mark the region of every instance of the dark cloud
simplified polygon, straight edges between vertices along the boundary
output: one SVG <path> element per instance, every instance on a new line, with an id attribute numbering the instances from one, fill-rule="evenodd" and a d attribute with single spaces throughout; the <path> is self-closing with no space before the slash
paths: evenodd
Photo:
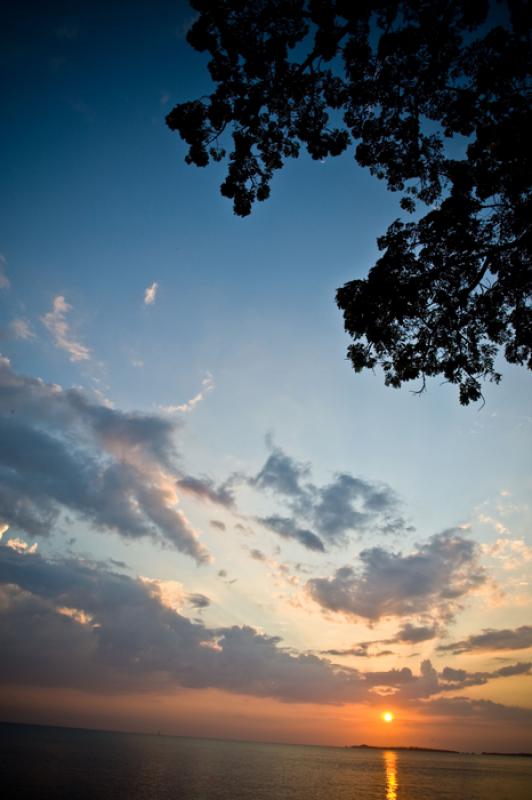
<path id="1" fill-rule="evenodd" d="M 415 552 L 406 556 L 377 547 L 361 551 L 359 558 L 361 566 L 358 570 L 346 565 L 338 569 L 333 577 L 311 579 L 306 584 L 309 595 L 326 610 L 375 621 L 383 617 L 408 616 L 434 611 L 443 617 L 449 617 L 456 608 L 459 600 L 485 581 L 485 574 L 478 562 L 478 548 L 473 542 L 463 537 L 460 530 L 449 530 L 432 537 L 424 544 L 418 546 Z"/>
<path id="2" fill-rule="evenodd" d="M 306 479 L 310 472 L 308 465 L 300 464 L 287 455 L 279 448 L 273 447 L 272 451 L 264 465 L 257 475 L 249 480 L 250 485 L 263 490 L 270 490 L 275 493 L 293 498 L 303 498 L 306 492 L 302 484 L 302 480 Z"/>
<path id="3" fill-rule="evenodd" d="M 201 621 L 191 621 L 166 605 L 157 582 L 137 579 L 94 563 L 71 558 L 52 560 L 0 546 L 0 638 L 2 645 L 0 680 L 4 685 L 58 686 L 92 691 L 160 691 L 181 686 L 192 688 L 213 688 L 260 697 L 273 697 L 287 702 L 342 703 L 379 701 L 380 691 L 395 691 L 398 699 L 418 700 L 462 686 L 477 685 L 491 679 L 530 672 L 530 664 L 515 664 L 487 674 L 444 670 L 439 675 L 429 662 L 423 662 L 418 676 L 408 668 L 368 672 L 336 666 L 326 659 L 285 649 L 280 638 L 264 635 L 248 627 L 207 628 Z"/>
<path id="4" fill-rule="evenodd" d="M 390 650 L 381 650 L 373 651 L 369 649 L 372 645 L 380 643 L 378 641 L 376 642 L 362 642 L 350 648 L 340 649 L 331 649 L 320 651 L 322 655 L 327 655 L 337 657 L 355 657 L 370 658 L 381 657 L 390 655 L 394 655 L 394 651 Z"/>
<path id="5" fill-rule="evenodd" d="M 481 633 L 472 635 L 466 639 L 452 643 L 440 645 L 437 651 L 458 654 L 472 652 L 481 652 L 528 649 L 532 647 L 532 626 L 525 625 L 514 629 L 484 629 Z"/>
<path id="6" fill-rule="evenodd" d="M 0 664 L 0 680 L 4 683 L 60 686 L 107 691 L 152 690 L 181 685 L 192 688 L 215 688 L 257 696 L 269 696 L 292 702 L 343 703 L 357 698 L 364 689 L 357 671 L 335 668 L 327 661 L 311 655 L 295 655 L 281 648 L 281 639 L 260 634 L 248 627 L 210 628 L 187 619 L 164 605 L 156 586 L 74 559 L 48 561 L 37 554 L 28 555 L 0 546 L 0 632 L 3 654 Z"/>
<path id="7" fill-rule="evenodd" d="M 492 672 L 475 672 L 471 673 L 461 669 L 456 669 L 449 667 L 445 667 L 442 671 L 440 676 L 443 682 L 440 688 L 443 691 L 458 690 L 474 686 L 483 685 L 496 678 L 504 678 L 519 675 L 529 675 L 532 667 L 532 663 L 517 663 L 500 668 Z"/>
<path id="8" fill-rule="evenodd" d="M 532 663 L 519 663 L 498 669 L 492 672 L 469 672 L 465 670 L 446 667 L 439 673 L 429 660 L 423 660 L 420 666 L 420 672 L 417 676 L 408 668 L 369 672 L 363 673 L 366 684 L 373 687 L 384 687 L 388 689 L 396 689 L 396 700 L 405 700 L 420 699 L 452 691 L 458 691 L 471 687 L 484 685 L 493 680 L 516 675 L 531 675 Z"/>
<path id="9" fill-rule="evenodd" d="M 343 648 L 338 649 L 334 648 L 320 651 L 322 655 L 326 655 L 336 657 L 343 657 L 347 656 L 362 657 L 366 658 L 370 656 L 369 647 L 369 643 L 361 643 L 350 648 Z"/>
<path id="10" fill-rule="evenodd" d="M 234 496 L 232 488 L 232 480 L 230 479 L 217 487 L 212 480 L 206 477 L 199 478 L 188 476 L 180 478 L 177 482 L 178 488 L 201 499 L 229 508 L 234 507 Z"/>
<path id="11" fill-rule="evenodd" d="M 250 552 L 251 559 L 262 562 L 268 561 L 266 556 L 263 552 L 258 549 L 251 549 Z"/>
<path id="12" fill-rule="evenodd" d="M 440 628 L 437 624 L 425 625 L 416 625 L 408 622 L 400 627 L 396 635 L 393 639 L 387 640 L 387 643 L 395 643 L 416 644 L 425 641 L 431 640 L 438 636 Z"/>
<path id="13" fill-rule="evenodd" d="M 386 534 L 411 530 L 399 512 L 399 500 L 391 488 L 387 485 L 355 477 L 347 473 L 336 474 L 330 483 L 319 487 L 307 480 L 310 475 L 310 465 L 298 463 L 278 447 L 274 447 L 260 472 L 247 482 L 257 489 L 269 492 L 285 505 L 289 513 L 277 514 L 258 520 L 281 536 L 299 541 L 305 548 L 319 551 L 330 545 L 344 545 L 349 534 L 360 534 L 369 530 Z"/>
<path id="14" fill-rule="evenodd" d="M 174 423 L 155 415 L 122 412 L 89 400 L 79 389 L 68 390 L 17 374 L 12 370 L 7 359 L 0 359 L 0 520 L 16 530 L 35 536 L 48 535 L 62 512 L 73 512 L 98 529 L 113 531 L 125 538 L 150 537 L 191 556 L 198 562 L 209 560 L 208 553 L 177 504 L 178 498 L 175 492 L 175 451 L 173 437 L 176 427 Z"/>
<path id="15" fill-rule="evenodd" d="M 222 521 L 216 520 L 210 520 L 210 526 L 214 528 L 221 531 L 225 531 L 226 530 L 226 526 Z"/>
<path id="16" fill-rule="evenodd" d="M 385 655 L 393 654 L 392 651 L 386 651 L 374 652 L 369 649 L 375 644 L 379 644 L 379 641 L 361 642 L 349 648 L 339 649 L 331 649 L 320 651 L 322 655 L 327 655 L 337 657 L 343 657 L 347 656 L 352 657 L 361 657 L 366 658 L 373 657 L 377 657 Z"/>
<path id="17" fill-rule="evenodd" d="M 187 601 L 188 605 L 196 609 L 203 609 L 209 607 L 211 603 L 210 599 L 206 596 L 200 593 L 193 593 L 187 595 Z"/>
<path id="18" fill-rule="evenodd" d="M 508 706 L 488 700 L 479 700 L 463 697 L 442 698 L 423 701 L 417 707 L 431 715 L 440 715 L 473 719 L 483 722 L 490 721 L 494 722 L 521 723 L 530 726 L 532 722 L 532 709 L 513 706 Z"/>
<path id="19" fill-rule="evenodd" d="M 258 522 L 283 538 L 296 540 L 305 547 L 310 550 L 318 552 L 324 552 L 325 548 L 321 539 L 314 533 L 310 530 L 298 527 L 293 519 L 276 515 L 257 519 Z"/>
<path id="20" fill-rule="evenodd" d="M 325 539 L 333 544 L 344 542 L 346 531 L 360 531 L 385 525 L 394 528 L 394 520 L 388 516 L 397 509 L 398 502 L 395 494 L 389 487 L 377 485 L 345 473 L 336 475 L 331 483 L 316 490 L 313 507 L 313 517 L 316 528 Z M 396 524 L 403 524 L 399 520 L 395 520 Z"/>
<path id="21" fill-rule="evenodd" d="M 374 657 L 394 655 L 394 651 L 390 650 L 385 650 L 375 651 L 376 645 L 403 644 L 412 644 L 417 643 L 435 638 L 438 634 L 439 628 L 436 624 L 426 625 L 417 625 L 407 622 L 399 628 L 398 632 L 393 638 L 356 643 L 351 648 L 325 650 L 320 652 L 324 655 L 337 656 Z"/>

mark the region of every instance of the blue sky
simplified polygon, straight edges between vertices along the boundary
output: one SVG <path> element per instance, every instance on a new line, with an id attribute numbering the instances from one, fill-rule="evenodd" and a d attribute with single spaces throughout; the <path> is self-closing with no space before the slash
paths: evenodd
<path id="1" fill-rule="evenodd" d="M 125 540 L 63 509 L 60 524 L 38 543 L 40 553 L 53 560 L 68 551 L 87 558 L 124 560 L 135 575 L 177 583 L 212 599 L 201 617 L 210 625 L 244 624 L 282 637 L 298 650 L 348 646 L 356 637 L 377 638 L 364 622 L 311 604 L 302 577 L 271 595 L 272 575 L 280 582 L 280 563 L 296 578 L 295 563 L 308 561 L 308 577 L 330 576 L 367 547 L 379 546 L 406 554 L 448 528 L 458 529 L 481 549 L 492 593 L 464 599 L 463 610 L 455 612 L 451 638 L 464 638 L 486 627 L 485 602 L 491 602 L 489 626 L 499 628 L 522 626 L 530 616 L 529 578 L 522 572 L 530 555 L 530 377 L 522 370 L 504 366 L 501 386 L 485 386 L 485 406 L 459 407 L 456 389 L 432 381 L 423 396 L 385 388 L 380 374 L 356 376 L 345 359 L 347 341 L 334 300 L 334 290 L 352 277 L 363 276 L 376 258 L 376 238 L 399 213 L 397 199 L 347 155 L 321 164 L 302 157 L 275 177 L 271 199 L 242 221 L 218 192 L 224 166 L 200 170 L 184 165 L 184 146 L 163 124 L 172 105 L 209 90 L 204 58 L 190 50 L 184 37 L 193 15 L 185 2 L 157 3 L 146 12 L 146 4 L 34 3 L 6 9 L 1 63 L 4 76 L 0 253 L 8 283 L 0 290 L 1 350 L 14 372 L 66 388 L 79 386 L 91 402 L 173 420 L 181 474 L 212 478 L 217 486 L 238 472 L 235 508 L 198 505 L 194 496 L 182 498 L 182 509 L 216 561 L 198 568 L 186 554 L 160 548 L 149 539 Z M 392 487 L 406 522 L 387 538 L 372 529 L 357 532 L 323 557 L 256 525 L 254 519 L 280 512 L 279 498 L 255 491 L 249 483 L 277 447 L 295 464 L 311 465 L 313 486 L 324 487 L 340 472 Z M 66 339 L 86 348 L 86 357 L 76 361 L 57 337 L 57 320 L 68 325 Z M 410 663 L 410 652 L 402 651 L 387 660 L 386 668 Z M 67 306 L 46 325 L 42 322 L 59 296 Z M 146 305 L 145 290 L 156 282 L 155 302 Z M 385 637 L 397 627 L 396 621 L 384 619 Z M 521 553 L 519 565 L 508 567 L 511 552 Z M 221 569 L 238 582 L 230 585 L 218 577 Z M 433 657 L 434 640 L 425 643 L 424 656 Z M 13 321 L 27 324 L 25 339 Z M 211 526 L 213 519 L 224 522 L 225 530 Z M 33 542 L 22 529 L 15 536 Z"/>

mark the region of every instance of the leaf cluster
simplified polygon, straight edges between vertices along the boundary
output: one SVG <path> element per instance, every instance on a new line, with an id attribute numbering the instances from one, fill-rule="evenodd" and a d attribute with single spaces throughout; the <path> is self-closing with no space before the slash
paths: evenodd
<path id="1" fill-rule="evenodd" d="M 532 115 L 530 105 L 530 8 L 524 0 L 508 0 L 491 10 L 486 0 L 191 0 L 199 15 L 186 37 L 194 49 L 211 55 L 208 66 L 215 88 L 210 96 L 177 105 L 167 116 L 167 124 L 188 143 L 187 161 L 198 166 L 226 159 L 229 167 L 220 192 L 232 200 L 236 215 L 247 216 L 255 202 L 269 198 L 272 175 L 304 148 L 315 161 L 339 155 L 350 148 L 356 160 L 401 195 L 401 207 L 418 220 L 395 220 L 378 242 L 382 254 L 365 280 L 353 280 L 338 290 L 337 301 L 352 341 L 347 353 L 356 371 L 381 365 L 388 385 L 399 387 L 403 382 L 438 375 L 458 386 L 462 404 L 481 398 L 481 379 L 500 380 L 494 364 L 501 347 L 508 362 L 532 367 L 531 250 Z"/>

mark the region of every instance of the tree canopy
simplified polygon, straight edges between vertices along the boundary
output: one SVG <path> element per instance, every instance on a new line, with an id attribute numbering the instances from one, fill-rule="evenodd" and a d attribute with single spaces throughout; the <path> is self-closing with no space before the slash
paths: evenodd
<path id="1" fill-rule="evenodd" d="M 248 216 L 255 201 L 267 200 L 274 173 L 304 148 L 318 161 L 351 149 L 356 160 L 400 195 L 405 216 L 392 222 L 378 242 L 381 254 L 365 279 L 352 280 L 337 291 L 337 302 L 352 340 L 347 352 L 355 371 L 382 366 L 386 384 L 398 387 L 405 381 L 436 376 L 457 385 L 463 405 L 480 398 L 483 379 L 500 381 L 495 361 L 501 349 L 508 362 L 532 367 L 532 252 L 531 151 L 532 146 L 530 8 L 526 0 L 509 0 L 491 7 L 487 0 L 205 0 L 190 0 L 198 15 L 186 38 L 196 50 L 210 53 L 208 68 L 214 85 L 211 95 L 177 105 L 167 116 L 167 124 L 188 143 L 187 162 L 199 166 L 226 159 L 229 167 L 220 192 L 233 201 L 235 214 Z"/>

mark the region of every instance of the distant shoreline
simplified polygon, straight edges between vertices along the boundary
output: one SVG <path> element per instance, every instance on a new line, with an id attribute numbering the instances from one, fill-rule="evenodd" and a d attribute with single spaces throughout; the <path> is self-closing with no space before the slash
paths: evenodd
<path id="1" fill-rule="evenodd" d="M 425 747 L 421 746 L 392 746 L 374 745 L 361 744 L 357 745 L 346 745 L 347 749 L 377 750 L 381 751 L 388 750 L 395 751 L 445 753 L 451 754 L 464 755 L 502 756 L 511 757 L 523 757 L 532 758 L 532 753 L 526 752 L 493 752 L 483 751 L 479 753 L 473 752 L 468 752 L 450 749 Z"/>
<path id="2" fill-rule="evenodd" d="M 431 752 L 439 753 L 462 754 L 462 751 L 440 748 L 433 748 L 418 746 L 390 746 L 374 745 L 360 744 L 358 745 L 347 745 L 348 749 L 388 750 L 401 751 L 408 751 Z"/>

